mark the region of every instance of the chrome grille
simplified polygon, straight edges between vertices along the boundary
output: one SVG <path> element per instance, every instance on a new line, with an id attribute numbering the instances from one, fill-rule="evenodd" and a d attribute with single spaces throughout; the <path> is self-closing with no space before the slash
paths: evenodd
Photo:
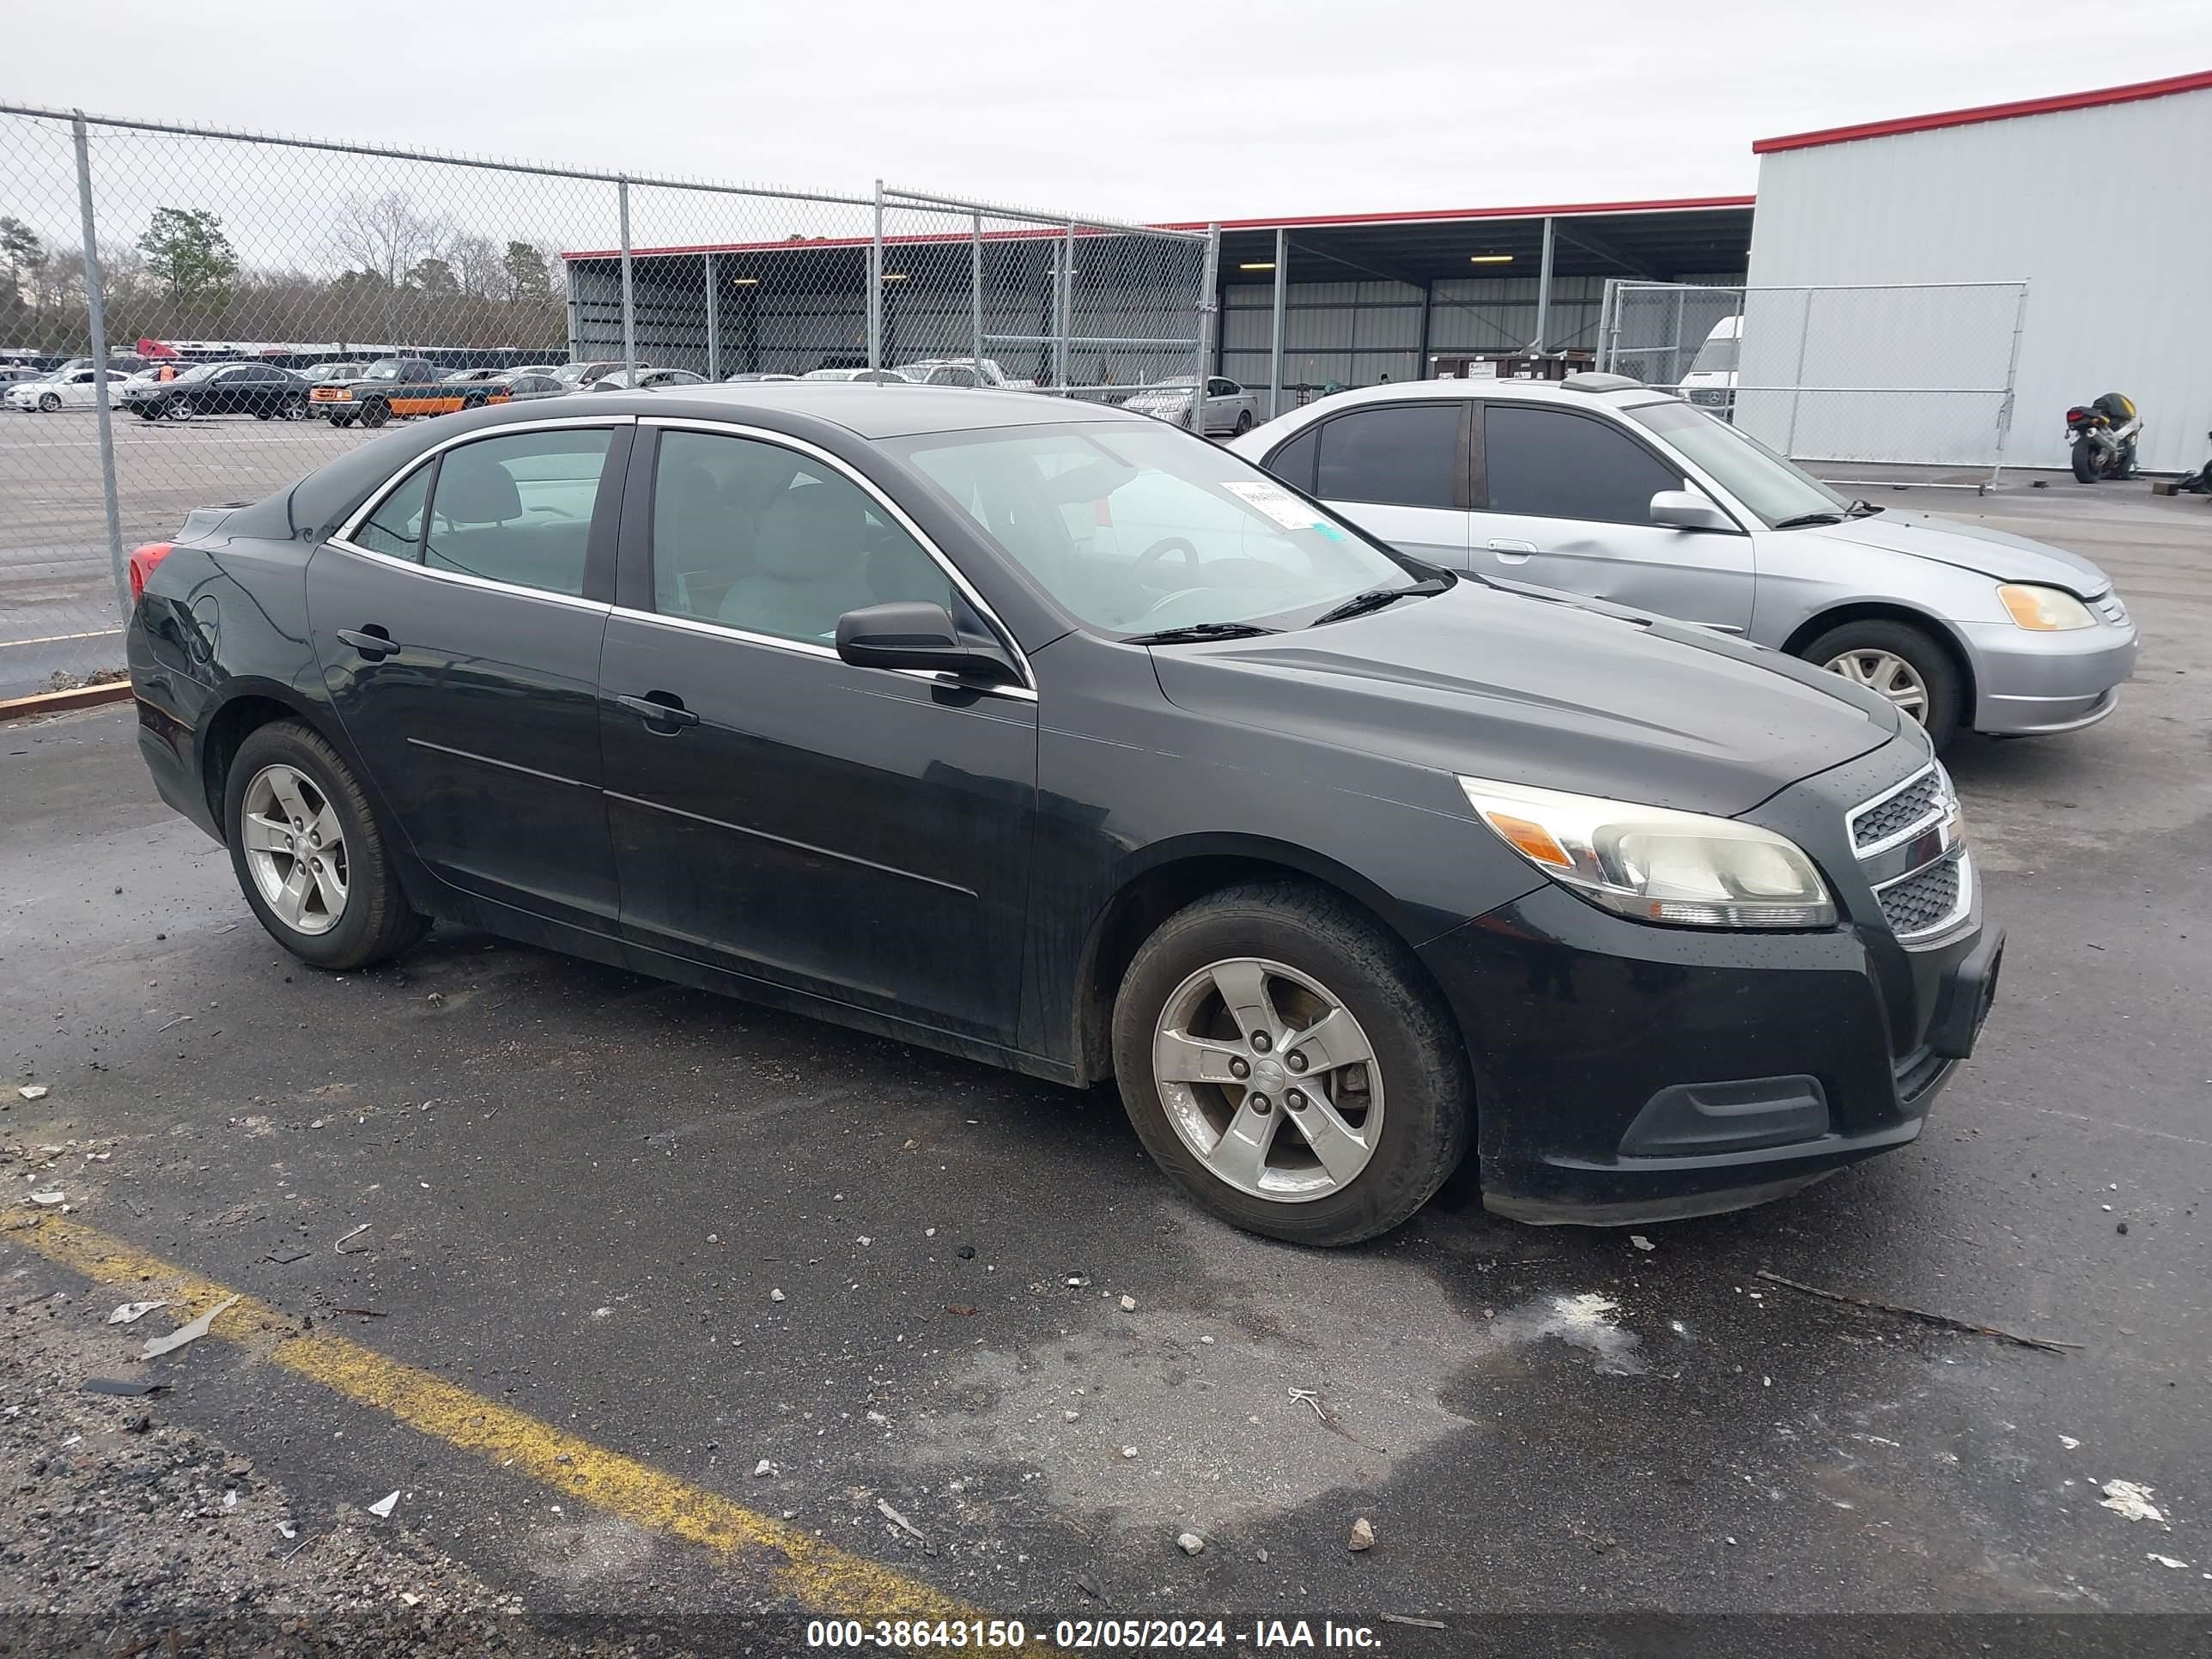
<path id="1" fill-rule="evenodd" d="M 1962 886 L 1962 860 L 1948 858 L 1881 890 L 1877 895 L 1883 914 L 1893 932 L 1902 939 L 1927 933 L 1944 924 L 1960 908 Z"/>
<path id="2" fill-rule="evenodd" d="M 1863 854 L 1940 813 L 1947 797 L 1941 772 L 1932 767 L 1896 792 L 1860 810 L 1850 820 L 1854 848 Z"/>

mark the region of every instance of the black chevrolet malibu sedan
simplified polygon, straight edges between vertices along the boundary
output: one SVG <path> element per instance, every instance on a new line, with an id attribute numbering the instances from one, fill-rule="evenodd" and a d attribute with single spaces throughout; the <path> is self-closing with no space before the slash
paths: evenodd
<path id="1" fill-rule="evenodd" d="M 1950 784 L 1917 728 L 1842 678 L 1692 626 L 1455 575 L 1399 556 L 1233 455 L 1141 416 L 1033 395 L 866 384 L 707 387 L 490 409 L 390 433 L 258 504 L 195 513 L 178 541 L 138 550 L 130 652 L 144 753 L 164 798 L 228 845 L 246 902 L 278 941 L 310 964 L 349 969 L 394 955 L 444 919 L 1082 1086 L 1111 1077 L 1147 1150 L 1190 1194 L 1237 1224 L 1295 1242 L 1344 1244 L 1403 1221 L 1473 1150 L 1489 1207 L 1530 1221 L 1612 1222 L 1687 1216 L 1768 1199 L 1916 1136 L 1938 1088 L 1975 1039 L 1998 969 Z"/>

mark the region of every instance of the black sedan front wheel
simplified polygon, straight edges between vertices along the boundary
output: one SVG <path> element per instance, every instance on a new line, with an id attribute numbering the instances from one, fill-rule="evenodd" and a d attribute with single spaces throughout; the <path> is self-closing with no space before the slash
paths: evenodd
<path id="1" fill-rule="evenodd" d="M 188 422 L 195 416 L 196 410 L 191 398 L 180 396 L 173 398 L 161 410 L 164 418 L 178 422 Z"/>
<path id="2" fill-rule="evenodd" d="M 228 771 L 223 821 L 236 877 L 254 914 L 271 936 L 301 960 L 326 969 L 350 969 L 386 959 L 417 942 L 429 924 L 409 905 L 362 790 L 335 750 L 305 722 L 287 720 L 258 728 L 241 744 Z"/>
<path id="3" fill-rule="evenodd" d="M 1402 943 L 1340 897 L 1297 883 L 1273 882 L 1232 887 L 1195 902 L 1169 919 L 1139 951 L 1123 979 L 1113 1019 L 1114 1061 L 1124 1107 L 1152 1158 L 1189 1193 L 1233 1224 L 1305 1245 L 1348 1245 L 1396 1227 L 1431 1198 L 1465 1155 L 1473 1124 L 1473 1079 L 1455 1029 Z"/>

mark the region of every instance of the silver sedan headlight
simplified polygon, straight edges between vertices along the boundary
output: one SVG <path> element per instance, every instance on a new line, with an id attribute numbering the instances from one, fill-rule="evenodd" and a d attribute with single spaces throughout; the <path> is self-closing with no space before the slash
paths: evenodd
<path id="1" fill-rule="evenodd" d="M 1647 923 L 1732 929 L 1809 929 L 1833 925 L 1834 904 L 1816 867 L 1804 852 L 1787 838 L 1753 824 L 1678 811 L 1462 776 L 1458 780 L 1470 805 L 1494 833 L 1534 868 L 1580 896 L 1616 914 Z"/>

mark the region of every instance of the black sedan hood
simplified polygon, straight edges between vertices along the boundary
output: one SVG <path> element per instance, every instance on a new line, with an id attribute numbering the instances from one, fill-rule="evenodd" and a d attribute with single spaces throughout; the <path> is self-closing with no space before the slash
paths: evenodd
<path id="1" fill-rule="evenodd" d="M 1453 772 L 1719 815 L 1740 814 L 1792 782 L 1850 760 L 1893 738 L 1900 725 L 1892 704 L 1808 665 L 1688 625 L 1463 580 L 1447 592 L 1345 622 L 1251 639 L 1155 647 L 1152 654 L 1164 694 L 1183 708 Z"/>

